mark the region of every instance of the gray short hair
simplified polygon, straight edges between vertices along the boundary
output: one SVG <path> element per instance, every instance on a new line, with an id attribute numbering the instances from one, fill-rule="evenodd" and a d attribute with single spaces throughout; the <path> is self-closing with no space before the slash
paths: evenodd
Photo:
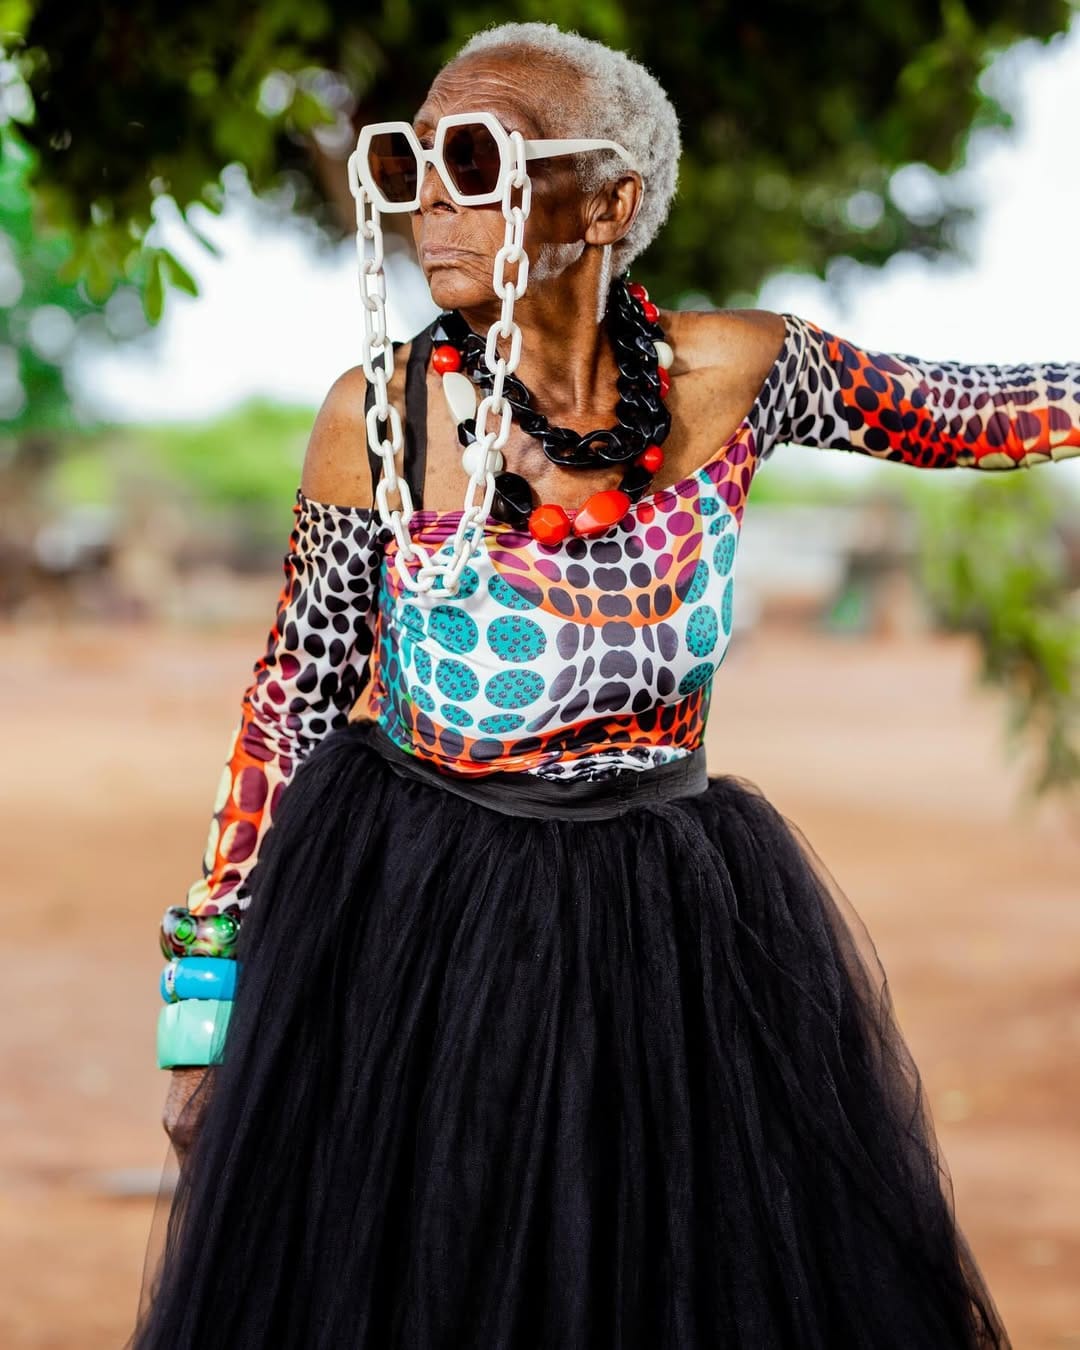
<path id="1" fill-rule="evenodd" d="M 629 152 L 645 186 L 641 206 L 629 233 L 613 248 L 613 265 L 616 272 L 623 270 L 651 243 L 666 219 L 675 194 L 681 145 L 677 114 L 663 87 L 643 65 L 621 51 L 546 22 L 506 23 L 478 32 L 460 49 L 450 64 L 469 56 L 485 52 L 533 50 L 553 58 L 596 86 L 593 96 L 569 106 L 552 105 L 552 123 L 545 131 L 563 137 L 617 140 Z M 613 152 L 597 152 L 578 155 L 578 173 L 584 191 L 593 191 L 625 170 L 625 162 Z"/>

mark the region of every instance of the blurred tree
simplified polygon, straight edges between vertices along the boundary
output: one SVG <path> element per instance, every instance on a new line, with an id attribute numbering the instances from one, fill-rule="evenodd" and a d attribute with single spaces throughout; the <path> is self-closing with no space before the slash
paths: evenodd
<path id="1" fill-rule="evenodd" d="M 55 461 L 60 433 L 69 433 L 85 421 L 72 406 L 65 374 L 75 348 L 89 338 L 112 340 L 145 331 L 146 323 L 134 284 L 110 285 L 113 295 L 106 310 L 88 299 L 85 288 L 72 279 L 61 279 L 62 267 L 72 254 L 71 243 L 58 233 L 41 233 L 35 226 L 31 183 L 38 154 L 17 136 L 18 117 L 30 115 L 29 96 L 16 70 L 0 58 L 0 574 L 0 612 L 11 607 L 28 588 L 33 567 L 32 545 L 41 509 L 41 485 Z"/>
<path id="2" fill-rule="evenodd" d="M 1021 501 L 998 480 L 975 478 L 961 493 L 916 493 L 920 530 L 919 566 L 928 601 L 946 628 L 975 635 L 981 655 L 980 682 L 1002 690 L 1006 696 L 1008 745 L 1013 754 L 1036 747 L 1038 757 L 1027 779 L 1029 801 L 1052 789 L 1080 805 L 1080 592 L 1075 562 L 1069 555 L 1080 543 L 1074 504 L 1062 496 L 1049 476 L 1038 474 L 1026 478 Z"/>
<path id="3" fill-rule="evenodd" d="M 28 181 L 35 155 L 14 136 L 11 126 L 0 124 L 0 417 L 9 446 L 12 441 L 29 442 L 32 433 L 71 428 L 73 421 L 63 377 L 63 366 L 73 344 L 79 320 L 96 310 L 72 283 L 59 281 L 56 273 L 67 252 L 59 238 L 38 236 L 33 226 L 32 199 Z"/>
<path id="4" fill-rule="evenodd" d="M 646 61 L 670 91 L 681 117 L 686 149 L 679 199 L 662 241 L 637 270 L 666 303 L 693 295 L 722 304 L 753 295 L 766 274 L 783 266 L 818 272 L 839 255 L 878 265 L 903 248 L 933 255 L 954 245 L 954 227 L 967 211 L 941 176 L 959 163 L 971 127 L 1009 124 L 1008 113 L 978 85 L 990 56 L 1025 35 L 1045 39 L 1066 27 L 1072 8 L 1067 0 L 911 0 L 907 3 L 765 0 L 753 6 L 705 2 L 680 17 L 650 0 L 484 0 L 458 7 L 418 0 L 391 0 L 366 8 L 339 0 L 221 0 L 215 4 L 46 0 L 0 0 L 0 23 L 32 89 L 38 114 L 25 133 L 43 157 L 36 188 L 46 219 L 79 243 L 70 274 L 83 274 L 93 294 L 105 294 L 111 278 L 141 272 L 149 314 L 156 317 L 169 282 L 193 290 L 194 282 L 167 252 L 139 259 L 155 195 L 169 193 L 185 213 L 193 202 L 220 208 L 220 169 L 234 160 L 244 165 L 255 191 L 313 217 L 331 237 L 349 231 L 355 220 L 343 165 L 361 123 L 377 118 L 412 116 L 436 70 L 474 30 L 503 19 L 547 19 L 632 51 Z"/>

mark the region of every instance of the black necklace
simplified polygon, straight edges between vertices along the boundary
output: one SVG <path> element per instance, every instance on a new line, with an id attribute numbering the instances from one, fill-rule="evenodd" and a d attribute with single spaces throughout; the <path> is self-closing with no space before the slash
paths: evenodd
<path id="1" fill-rule="evenodd" d="M 509 375 L 504 382 L 504 395 L 520 428 L 540 441 L 547 457 L 554 463 L 567 468 L 593 468 L 602 463 L 628 465 L 618 488 L 635 502 L 646 492 L 654 472 L 634 461 L 650 446 L 660 446 L 670 432 L 671 418 L 663 400 L 656 342 L 665 340 L 661 326 L 649 318 L 642 303 L 633 296 L 622 276 L 611 285 L 605 316 L 619 371 L 617 386 L 616 426 L 581 435 L 569 428 L 552 426 L 546 417 L 535 409 L 530 391 L 521 381 Z M 490 393 L 494 379 L 485 362 L 485 342 L 468 325 L 457 310 L 442 313 L 431 326 L 432 342 L 454 346 L 461 358 L 461 369 L 483 393 Z M 524 525 L 533 509 L 532 490 L 524 476 L 510 472 L 496 474 L 492 515 L 513 525 Z M 460 443 L 466 447 L 476 441 L 475 417 L 458 424 Z"/>

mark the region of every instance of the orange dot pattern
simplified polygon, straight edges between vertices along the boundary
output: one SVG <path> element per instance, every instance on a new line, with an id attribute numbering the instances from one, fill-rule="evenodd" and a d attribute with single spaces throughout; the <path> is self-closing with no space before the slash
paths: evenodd
<path id="1" fill-rule="evenodd" d="M 967 467 L 988 470 L 1009 470 L 1080 455 L 1080 363 L 973 365 L 863 350 L 806 321 L 787 314 L 796 368 L 795 385 L 786 407 L 777 440 L 810 447 L 844 449 L 925 468 Z"/>

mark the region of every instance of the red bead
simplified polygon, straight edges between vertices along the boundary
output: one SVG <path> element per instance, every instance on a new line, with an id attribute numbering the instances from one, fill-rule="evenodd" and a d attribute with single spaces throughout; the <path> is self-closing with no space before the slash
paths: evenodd
<path id="1" fill-rule="evenodd" d="M 640 283 L 634 282 L 628 284 L 627 289 L 629 294 L 640 303 L 648 301 L 649 297 L 646 288 Z"/>
<path id="2" fill-rule="evenodd" d="M 563 508 L 556 504 L 543 504 L 532 511 L 528 518 L 528 527 L 531 535 L 541 543 L 555 545 L 565 539 L 570 532 L 571 527 L 569 519 Z"/>
<path id="3" fill-rule="evenodd" d="M 642 304 L 642 310 L 647 321 L 654 324 L 658 322 L 659 316 L 659 309 L 651 301 L 645 300 Z"/>
<path id="4" fill-rule="evenodd" d="M 602 533 L 618 522 L 626 513 L 631 504 L 631 499 L 627 494 L 619 489 L 610 489 L 593 494 L 577 512 L 573 522 L 573 531 L 580 536 L 589 536 Z"/>
<path id="5" fill-rule="evenodd" d="M 431 359 L 431 364 L 438 374 L 443 374 L 460 371 L 462 363 L 462 359 L 458 350 L 450 344 L 444 344 L 434 348 Z"/>
<path id="6" fill-rule="evenodd" d="M 647 469 L 650 474 L 655 474 L 662 466 L 664 462 L 664 453 L 660 446 L 650 444 L 637 458 L 636 463 Z"/>
<path id="7" fill-rule="evenodd" d="M 667 370 L 658 366 L 658 373 L 660 394 L 662 398 L 666 398 L 669 392 L 671 383 L 670 376 Z"/>

